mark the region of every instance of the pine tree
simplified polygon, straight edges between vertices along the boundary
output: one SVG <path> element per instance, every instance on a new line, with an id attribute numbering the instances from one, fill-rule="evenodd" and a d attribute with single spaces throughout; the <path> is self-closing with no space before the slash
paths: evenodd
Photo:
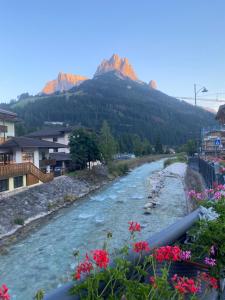
<path id="1" fill-rule="evenodd" d="M 115 140 L 112 134 L 109 126 L 107 122 L 108 121 L 104 121 L 100 132 L 99 145 L 100 149 L 103 159 L 106 163 L 110 162 L 113 158 L 113 156 L 116 152 L 117 145 Z"/>

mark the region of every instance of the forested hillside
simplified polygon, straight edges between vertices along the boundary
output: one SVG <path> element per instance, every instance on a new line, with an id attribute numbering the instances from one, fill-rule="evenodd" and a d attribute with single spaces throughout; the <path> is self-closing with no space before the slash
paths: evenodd
<path id="1" fill-rule="evenodd" d="M 150 88 L 147 84 L 131 80 L 127 78 L 121 78 L 117 72 L 108 72 L 108 73 L 95 77 L 91 80 L 87 80 L 78 87 L 76 87 L 64 93 L 22 99 L 6 107 L 18 113 L 19 117 L 24 120 L 27 129 L 33 130 L 42 126 L 45 121 L 61 121 L 73 125 L 81 125 L 92 128 L 98 131 L 105 119 L 110 126 L 113 134 L 119 139 L 123 136 L 123 141 L 131 135 L 137 134 L 142 138 L 146 138 L 153 144 L 159 136 L 163 144 L 170 145 L 177 145 L 185 143 L 188 139 L 198 137 L 203 126 L 209 126 L 215 124 L 214 115 L 198 107 L 195 107 L 187 103 L 168 96 L 157 90 Z"/>

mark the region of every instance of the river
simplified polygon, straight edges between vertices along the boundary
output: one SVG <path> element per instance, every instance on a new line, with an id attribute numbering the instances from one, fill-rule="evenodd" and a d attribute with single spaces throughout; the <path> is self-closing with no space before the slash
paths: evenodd
<path id="1" fill-rule="evenodd" d="M 143 214 L 143 207 L 146 202 L 148 194 L 147 178 L 154 172 L 163 168 L 163 160 L 142 165 L 131 172 L 126 176 L 115 181 L 106 187 L 89 196 L 84 199 L 79 200 L 69 207 L 63 209 L 58 213 L 47 223 L 31 234 L 25 239 L 10 247 L 7 255 L 0 256 L 0 284 L 5 283 L 10 287 L 11 300 L 31 300 L 38 289 L 42 288 L 46 291 L 53 289 L 70 279 L 75 266 L 75 261 L 73 255 L 73 251 L 77 249 L 84 251 L 94 249 L 101 247 L 108 231 L 113 233 L 113 238 L 111 243 L 113 248 L 118 248 L 125 242 L 128 237 L 128 221 L 132 220 L 140 222 L 143 228 L 140 238 L 144 239 L 172 223 L 186 214 L 186 203 L 182 183 L 174 178 L 168 178 L 160 198 L 160 205 L 156 207 L 151 215 L 147 215 Z"/>

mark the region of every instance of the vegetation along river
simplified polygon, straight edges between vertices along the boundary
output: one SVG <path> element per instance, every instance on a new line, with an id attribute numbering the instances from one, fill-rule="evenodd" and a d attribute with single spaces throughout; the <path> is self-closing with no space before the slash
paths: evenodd
<path id="1" fill-rule="evenodd" d="M 161 230 L 186 214 L 186 208 L 185 197 L 182 184 L 177 179 L 172 177 L 167 179 L 160 198 L 160 204 L 153 211 L 151 215 L 145 215 L 143 208 L 147 200 L 149 189 L 147 185 L 147 178 L 155 171 L 163 169 L 163 160 L 145 164 L 135 169 L 125 177 L 119 179 L 96 193 L 76 202 L 72 205 L 62 210 L 57 214 L 46 224 L 23 240 L 10 247 L 7 255 L 0 255 L 0 283 L 5 283 L 10 287 L 11 300 L 31 300 L 38 289 L 42 288 L 46 291 L 53 289 L 70 279 L 75 266 L 75 260 L 73 254 L 74 250 L 79 249 L 83 251 L 94 249 L 101 247 L 106 236 L 107 232 L 113 232 L 113 237 L 111 242 L 112 248 L 117 248 L 123 245 L 128 236 L 128 221 L 132 220 L 140 222 L 143 228 L 140 238 L 143 239 Z"/>

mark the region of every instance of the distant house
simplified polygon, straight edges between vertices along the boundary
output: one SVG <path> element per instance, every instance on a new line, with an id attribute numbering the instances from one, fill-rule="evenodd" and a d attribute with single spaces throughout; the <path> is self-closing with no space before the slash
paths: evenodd
<path id="1" fill-rule="evenodd" d="M 54 126 L 56 127 L 47 127 L 43 129 L 33 132 L 27 135 L 27 137 L 35 138 L 36 139 L 60 143 L 66 146 L 68 146 L 70 133 L 72 132 L 72 128 L 70 127 L 58 127 Z M 69 167 L 71 160 L 70 152 L 69 147 L 65 148 L 66 147 L 62 148 L 54 148 L 49 150 L 50 152 L 50 158 L 55 161 L 55 163 L 54 167 L 58 167 L 62 168 L 62 172 L 63 171 Z"/>
<path id="2" fill-rule="evenodd" d="M 18 121 L 17 116 L 15 113 L 1 109 L 0 110 L 0 144 L 5 142 L 8 139 L 15 136 L 15 123 Z"/>
<path id="3" fill-rule="evenodd" d="M 68 145 L 69 143 L 69 136 L 72 131 L 72 128 L 70 127 L 49 127 L 31 133 L 26 136 L 28 137 L 35 138 L 37 139 L 60 143 L 64 145 Z M 66 148 L 62 148 L 58 149 L 50 149 L 50 152 L 60 152 L 69 153 L 69 148 L 65 149 Z"/>
<path id="4" fill-rule="evenodd" d="M 202 153 L 207 155 L 222 154 L 224 155 L 225 153 L 225 127 L 223 126 L 216 126 L 218 127 L 206 128 L 202 129 L 202 133 L 201 150 Z M 219 140 L 219 144 L 216 143 L 218 142 L 215 142 Z"/>

